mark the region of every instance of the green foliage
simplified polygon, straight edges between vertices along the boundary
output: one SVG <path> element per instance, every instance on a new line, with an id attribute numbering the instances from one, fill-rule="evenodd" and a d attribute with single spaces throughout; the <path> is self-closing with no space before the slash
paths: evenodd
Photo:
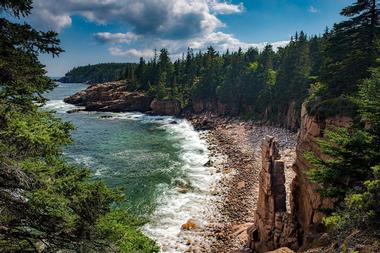
<path id="1" fill-rule="evenodd" d="M 11 105 L 9 106 L 0 106 L 0 113 L 6 123 L 0 131 L 0 138 L 7 141 L 9 144 L 8 148 L 10 152 L 15 152 L 29 156 L 33 154 L 46 157 L 50 155 L 57 155 L 60 151 L 62 145 L 70 144 L 71 142 L 69 134 L 73 127 L 70 123 L 66 123 L 61 121 L 48 112 L 42 112 L 35 110 L 25 111 L 23 107 L 21 110 L 18 106 Z"/>
<path id="2" fill-rule="evenodd" d="M 259 63 L 257 62 L 254 62 L 250 63 L 248 67 L 250 71 L 254 72 L 258 69 Z"/>
<path id="3" fill-rule="evenodd" d="M 214 105 L 221 104 L 226 108 L 226 114 L 237 116 L 252 115 L 259 120 L 263 118 L 267 108 L 273 108 L 273 114 L 282 114 L 289 106 L 291 99 L 296 100 L 297 106 L 300 110 L 302 101 L 306 97 L 309 86 L 309 79 L 311 59 L 316 59 L 320 62 L 319 52 L 309 49 L 311 42 L 302 31 L 299 36 L 286 47 L 275 52 L 270 44 L 261 52 L 256 49 L 251 48 L 244 52 L 240 49 L 236 52 L 231 53 L 228 51 L 223 54 L 219 54 L 211 47 L 205 52 L 195 53 L 190 48 L 186 56 L 172 63 L 168 57 L 169 53 L 164 49 L 150 61 L 141 60 L 136 69 L 135 75 L 138 83 L 136 87 L 160 98 L 174 98 L 180 101 L 182 105 L 190 105 L 194 102 L 201 101 Z M 320 38 L 314 36 L 312 40 L 315 50 L 319 50 Z M 281 122 L 284 118 L 278 117 L 273 117 L 273 121 Z"/>
<path id="4" fill-rule="evenodd" d="M 100 231 L 114 242 L 121 251 L 125 252 L 144 253 L 159 252 L 159 248 L 153 241 L 146 238 L 138 228 L 145 223 L 122 210 L 116 209 L 111 212 L 100 219 L 98 226 Z"/>
<path id="5" fill-rule="evenodd" d="M 380 31 L 379 22 L 380 9 L 377 0 L 358 0 L 351 5 L 343 9 L 341 14 L 348 19 L 334 25 L 333 29 L 330 33 L 326 34 L 326 42 L 324 46 L 324 52 L 325 60 L 323 65 L 321 78 L 323 82 L 327 84 L 328 89 L 324 96 L 329 98 L 339 96 L 342 94 L 351 95 L 357 91 L 357 84 L 363 79 L 369 76 L 368 68 L 376 66 L 376 58 L 379 52 L 377 45 Z"/>
<path id="6" fill-rule="evenodd" d="M 321 120 L 336 116 L 346 116 L 354 118 L 358 115 L 358 106 L 355 100 L 349 97 L 340 96 L 335 98 L 320 100 L 314 100 L 308 103 L 307 107 L 309 114 L 316 117 Z M 324 90 L 324 86 L 322 86 L 321 89 Z"/>
<path id="7" fill-rule="evenodd" d="M 368 148 L 373 146 L 373 137 L 367 132 L 363 130 L 356 130 L 350 131 L 345 128 L 339 128 L 332 130 L 326 130 L 324 134 L 324 138 L 318 141 L 321 151 L 330 158 L 321 160 L 312 153 L 306 153 L 305 156 L 312 164 L 315 167 L 308 172 L 310 179 L 321 186 L 320 192 L 326 197 L 336 198 L 343 200 L 347 192 L 351 190 L 354 185 L 362 183 L 371 173 L 370 166 L 377 157 L 376 151 Z"/>
<path id="8" fill-rule="evenodd" d="M 332 228 L 336 231 L 343 231 L 342 234 L 346 234 L 355 229 L 366 230 L 370 229 L 379 232 L 380 218 L 380 209 L 378 204 L 380 200 L 380 133 L 379 128 L 380 122 L 379 111 L 380 77 L 378 68 L 370 70 L 371 76 L 360 83 L 358 95 L 350 101 L 356 104 L 357 110 L 360 114 L 362 122 L 353 126 L 349 129 L 340 128 L 331 130 L 326 130 L 323 137 L 318 143 L 323 154 L 323 159 L 312 153 L 305 154 L 306 158 L 310 161 L 313 167 L 308 174 L 311 180 L 320 186 L 319 190 L 323 196 L 335 198 L 337 202 L 333 213 L 324 219 L 324 223 L 327 227 Z"/>
<path id="9" fill-rule="evenodd" d="M 380 165 L 375 165 L 377 166 L 371 167 L 372 171 L 373 177 L 372 177 L 364 182 L 364 190 L 359 193 L 352 194 L 347 197 L 346 202 L 348 208 L 354 212 L 359 212 L 364 213 L 367 218 L 371 223 L 373 222 L 377 224 L 379 223 L 380 213 L 380 208 L 378 204 L 380 200 Z"/>
<path id="10" fill-rule="evenodd" d="M 65 252 L 69 251 L 82 252 L 158 252 L 155 243 L 143 235 L 137 227 L 143 224 L 122 210 L 113 210 L 113 207 L 123 201 L 119 191 L 107 188 L 102 182 L 94 181 L 88 170 L 71 166 L 62 159 L 62 150 L 64 146 L 71 143 L 70 133 L 74 126 L 56 118 L 52 112 L 41 111 L 41 107 L 45 101 L 42 95 L 56 86 L 46 75 L 46 73 L 38 59 L 38 53 L 47 53 L 57 56 L 61 51 L 56 32 L 38 32 L 26 24 L 12 23 L 4 18 L 0 18 L 0 207 L 0 247 L 2 252 Z M 0 11 L 6 11 L 16 19 L 29 14 L 32 8 L 32 0 L 7 0 L 0 2 Z M 119 213 L 119 219 L 114 213 Z"/>
<path id="11" fill-rule="evenodd" d="M 65 77 L 61 78 L 60 81 L 66 83 L 99 83 L 106 82 L 115 81 L 123 79 L 127 79 L 131 81 L 135 81 L 136 64 L 130 63 L 106 63 L 104 64 L 89 65 L 75 68 L 66 73 Z"/>
<path id="12" fill-rule="evenodd" d="M 376 131 L 380 131 L 380 68 L 375 68 L 371 70 L 371 78 L 365 79 L 359 87 L 359 97 L 357 102 L 360 106 L 360 112 L 362 116 L 363 114 L 364 119 L 370 123 Z"/>

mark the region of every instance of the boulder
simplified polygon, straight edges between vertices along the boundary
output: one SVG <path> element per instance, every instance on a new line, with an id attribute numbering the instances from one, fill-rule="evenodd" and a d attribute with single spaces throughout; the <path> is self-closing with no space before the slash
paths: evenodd
<path id="1" fill-rule="evenodd" d="M 181 226 L 182 230 L 193 230 L 199 228 L 199 226 L 194 219 L 189 219 L 186 223 Z"/>
<path id="2" fill-rule="evenodd" d="M 77 109 L 73 109 L 66 112 L 69 114 L 77 113 L 83 111 L 84 111 L 84 109 L 78 108 Z"/>
<path id="3" fill-rule="evenodd" d="M 280 248 L 276 250 L 272 251 L 268 251 L 267 253 L 295 253 L 294 251 L 286 247 L 282 247 L 284 248 Z"/>

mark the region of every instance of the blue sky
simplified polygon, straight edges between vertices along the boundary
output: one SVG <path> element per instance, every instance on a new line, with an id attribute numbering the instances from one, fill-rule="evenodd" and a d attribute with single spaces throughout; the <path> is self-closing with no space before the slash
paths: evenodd
<path id="1" fill-rule="evenodd" d="M 339 14 L 340 10 L 354 1 L 352 0 L 236 0 L 231 1 L 217 0 L 62 0 L 58 1 L 44 0 L 34 0 L 34 10 L 29 20 L 34 25 L 41 29 L 52 29 L 58 31 L 65 52 L 59 57 L 54 59 L 49 56 L 40 56 L 41 61 L 46 65 L 50 76 L 61 76 L 75 66 L 107 62 L 136 62 L 140 56 L 147 58 L 152 56 L 154 48 L 167 47 L 174 58 L 180 56 L 189 46 L 199 51 L 210 45 L 221 51 L 228 49 L 235 50 L 239 47 L 245 49 L 251 46 L 262 48 L 266 43 L 272 43 L 276 46 L 284 45 L 295 32 L 302 30 L 309 34 L 319 34 L 323 32 L 326 26 L 331 26 L 342 19 Z"/>

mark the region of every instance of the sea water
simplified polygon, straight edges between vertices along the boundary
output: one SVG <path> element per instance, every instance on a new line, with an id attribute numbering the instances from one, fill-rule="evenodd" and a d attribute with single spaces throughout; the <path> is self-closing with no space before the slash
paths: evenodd
<path id="1" fill-rule="evenodd" d="M 64 155 L 69 162 L 92 169 L 94 178 L 103 180 L 108 186 L 122 188 L 125 196 L 124 206 L 132 213 L 147 218 L 148 222 L 142 229 L 149 236 L 158 242 L 162 247 L 162 252 L 181 252 L 185 251 L 186 232 L 181 231 L 181 226 L 189 219 L 195 219 L 201 226 L 206 224 L 212 197 L 210 191 L 217 179 L 214 169 L 205 166 L 209 159 L 209 153 L 207 144 L 186 120 L 170 117 L 150 116 L 139 113 L 117 113 L 83 112 L 69 114 L 67 111 L 78 108 L 63 102 L 63 98 L 88 87 L 84 84 L 59 84 L 57 88 L 45 96 L 51 100 L 45 105 L 46 109 L 55 111 L 58 117 L 73 123 L 76 129 L 71 135 L 75 143 L 65 148 Z"/>

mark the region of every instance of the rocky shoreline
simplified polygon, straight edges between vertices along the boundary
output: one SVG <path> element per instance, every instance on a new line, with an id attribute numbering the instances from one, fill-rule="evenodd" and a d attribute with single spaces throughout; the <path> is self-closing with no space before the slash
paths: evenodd
<path id="1" fill-rule="evenodd" d="M 237 120 L 231 120 L 203 115 L 204 116 L 194 116 L 189 118 L 196 129 L 210 129 L 202 136 L 208 142 L 211 155 L 209 166 L 215 167 L 219 173 L 222 173 L 221 179 L 212 191 L 212 194 L 218 196 L 216 203 L 213 203 L 215 213 L 211 214 L 209 224 L 203 229 L 202 233 L 208 245 L 192 245 L 187 252 L 252 252 L 247 248 L 248 238 L 248 234 L 247 230 L 254 225 L 255 219 L 255 213 L 257 206 L 259 186 L 259 174 L 262 168 L 261 151 L 261 145 L 263 138 L 269 135 L 275 137 L 279 142 L 280 153 L 285 163 L 286 186 L 288 195 L 290 191 L 290 183 L 295 176 L 292 167 L 295 159 L 296 139 L 296 134 L 280 128 L 262 126 L 258 126 L 252 123 L 244 122 Z"/>
<path id="2" fill-rule="evenodd" d="M 211 187 L 210 192 L 216 199 L 208 209 L 213 210 L 209 214 L 208 225 L 198 226 L 196 221 L 191 218 L 182 226 L 182 231 L 188 231 L 197 235 L 197 240 L 186 239 L 187 252 L 243 253 L 250 252 L 254 249 L 260 252 L 281 248 L 272 252 L 294 252 L 289 249 L 304 251 L 312 248 L 311 252 L 336 252 L 333 250 L 317 250 L 321 247 L 335 247 L 333 242 L 328 240 L 321 224 L 324 215 L 319 211 L 333 206 L 333 200 L 321 197 L 316 190 L 317 186 L 307 178 L 306 172 L 312 167 L 303 155 L 305 151 L 314 152 L 321 160 L 325 159 L 317 144 L 317 140 L 323 137 L 323 130 L 330 127 L 342 127 L 349 128 L 353 122 L 352 118 L 341 116 L 332 117 L 321 120 L 307 112 L 306 107 L 302 106 L 301 121 L 298 135 L 285 129 L 254 124 L 220 116 L 226 114 L 221 106 L 210 105 L 195 101 L 191 107 L 183 109 L 177 100 L 160 100 L 142 93 L 129 91 L 125 83 L 119 82 L 102 84 L 97 84 L 66 99 L 65 102 L 84 107 L 73 112 L 79 111 L 128 112 L 136 111 L 152 115 L 167 115 L 185 118 L 191 122 L 195 129 L 202 132 L 201 136 L 207 141 L 211 153 L 210 162 L 204 165 L 216 168 L 221 175 L 219 183 Z M 267 145 L 262 145 L 264 137 Z"/>
<path id="3" fill-rule="evenodd" d="M 264 138 L 269 135 L 278 140 L 280 154 L 285 163 L 286 193 L 290 194 L 290 183 L 295 176 L 292 167 L 296 157 L 296 147 L 297 139 L 296 134 L 281 128 L 256 125 L 250 122 L 243 122 L 237 119 L 224 118 L 209 113 L 203 114 L 183 113 L 177 100 L 159 100 L 142 93 L 129 91 L 123 82 L 112 82 L 110 83 L 96 84 L 65 99 L 65 103 L 74 104 L 85 108 L 71 111 L 69 113 L 80 111 L 125 112 L 136 111 L 153 115 L 163 115 L 182 116 L 191 122 L 195 129 L 202 132 L 201 136 L 209 145 L 209 149 L 211 154 L 210 161 L 207 166 L 214 167 L 221 175 L 219 182 L 210 190 L 211 194 L 217 197 L 215 203 L 211 203 L 213 212 L 209 214 L 209 224 L 203 227 L 198 227 L 195 222 L 189 216 L 189 221 L 182 226 L 182 230 L 194 230 L 203 240 L 194 241 L 188 240 L 188 252 L 213 252 L 217 253 L 228 252 L 252 252 L 247 246 L 249 238 L 248 229 L 254 225 L 259 193 L 259 175 L 262 168 L 261 145 Z M 287 205 L 289 206 L 289 197 L 287 197 Z"/>

